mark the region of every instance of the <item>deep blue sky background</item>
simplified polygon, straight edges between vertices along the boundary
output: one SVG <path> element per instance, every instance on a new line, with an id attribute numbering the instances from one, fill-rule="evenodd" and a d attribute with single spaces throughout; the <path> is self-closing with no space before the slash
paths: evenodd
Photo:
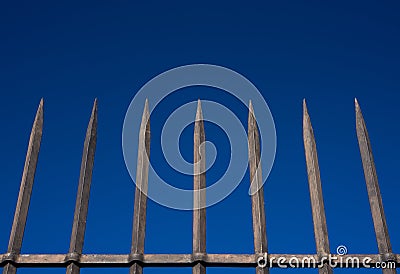
<path id="1" fill-rule="evenodd" d="M 399 166 L 400 111 L 398 107 L 400 86 L 400 3 L 396 1 L 339 1 L 279 1 L 238 3 L 234 1 L 140 3 L 127 1 L 1 1 L 0 6 L 0 89 L 2 101 L 0 112 L 2 119 L 0 168 L 1 180 L 0 203 L 0 254 L 6 251 L 30 130 L 39 100 L 43 97 L 45 102 L 44 134 L 23 246 L 23 253 L 64 253 L 68 250 L 84 135 L 94 98 L 99 100 L 98 141 L 84 248 L 84 253 L 128 253 L 130 249 L 133 206 L 134 186 L 125 167 L 121 146 L 121 135 L 124 116 L 130 101 L 143 84 L 165 70 L 191 63 L 209 63 L 224 66 L 243 74 L 261 90 L 275 119 L 278 144 L 275 164 L 265 186 L 267 225 L 270 253 L 315 253 L 315 247 L 302 138 L 302 98 L 307 99 L 317 141 L 331 249 L 332 254 L 340 244 L 346 245 L 350 253 L 377 253 L 376 243 L 355 131 L 354 96 L 359 99 L 371 138 L 393 248 L 395 253 L 400 253 Z M 236 191 L 220 204 L 207 209 L 207 251 L 211 253 L 251 253 L 253 249 L 250 197 L 246 194 L 249 182 L 247 176 Z M 148 201 L 146 253 L 191 253 L 192 213 L 168 209 Z M 152 159 L 168 181 L 180 177 L 167 167 L 160 156 L 159 135 L 163 120 L 179 105 L 199 98 L 217 101 L 231 108 L 247 127 L 247 111 L 245 106 L 221 91 L 197 87 L 182 90 L 167 99 L 152 115 Z M 216 126 L 206 124 L 207 139 L 214 141 L 220 153 L 216 165 L 207 176 L 210 183 L 219 176 L 228 159 L 227 139 Z M 192 159 L 192 127 L 188 127 L 181 139 L 182 153 L 188 160 Z M 191 269 L 148 269 L 145 273 L 191 273 Z M 210 269 L 207 273 L 253 273 L 252 269 Z M 65 273 L 64 269 L 37 270 L 22 269 L 17 273 Z M 115 270 L 84 269 L 81 273 L 127 273 L 127 269 Z M 378 270 L 336 270 L 335 273 L 372 273 Z M 277 272 L 316 273 L 316 270 L 273 270 Z"/>

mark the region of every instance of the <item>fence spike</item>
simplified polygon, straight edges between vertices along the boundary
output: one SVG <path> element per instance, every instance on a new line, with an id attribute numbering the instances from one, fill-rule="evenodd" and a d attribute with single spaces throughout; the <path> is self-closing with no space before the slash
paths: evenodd
<path id="1" fill-rule="evenodd" d="M 147 193 L 148 187 L 148 172 L 149 168 L 150 146 L 150 117 L 148 104 L 148 100 L 146 98 L 139 134 L 139 138 L 137 162 L 136 182 L 135 193 L 132 240 L 131 251 L 131 256 L 135 254 L 138 255 L 143 255 L 144 251 L 144 246 L 146 222 Z M 130 274 L 140 274 L 144 272 L 142 266 L 137 263 L 133 263 L 130 269 Z"/>
<path id="2" fill-rule="evenodd" d="M 80 172 L 78 189 L 77 194 L 73 225 L 71 236 L 69 252 L 69 256 L 78 257 L 82 254 L 86 224 L 90 191 L 90 190 L 96 145 L 97 133 L 97 99 L 95 99 L 85 138 L 83 151 Z M 66 272 L 68 274 L 76 274 L 80 273 L 80 267 L 75 262 L 71 262 L 67 267 Z"/>
<path id="3" fill-rule="evenodd" d="M 384 210 L 377 175 L 376 169 L 369 137 L 364 119 L 357 99 L 355 99 L 356 125 L 357 136 L 360 150 L 365 178 L 369 200 L 373 221 L 377 242 L 379 253 L 388 259 L 393 256 Z M 383 269 L 383 273 L 388 274 L 392 274 L 396 273 L 396 269 Z"/>
<path id="4" fill-rule="evenodd" d="M 206 190 L 205 163 L 206 165 L 205 152 L 205 135 L 203 118 L 201 105 L 201 101 L 198 100 L 195 122 L 194 133 L 194 194 L 193 223 L 193 254 L 205 254 L 206 252 Z M 192 274 L 205 274 L 206 270 L 205 265 L 201 263 L 198 263 L 193 266 Z"/>
<path id="5" fill-rule="evenodd" d="M 43 126 L 43 97 L 40 101 L 36 114 L 32 128 L 28 145 L 28 149 L 26 154 L 26 158 L 23 171 L 17 203 L 7 252 L 12 255 L 19 255 L 21 250 L 23 237 L 27 218 L 28 211 L 37 164 L 40 148 Z M 17 270 L 15 266 L 9 263 L 3 267 L 3 274 L 15 274 Z"/>
<path id="6" fill-rule="evenodd" d="M 251 101 L 249 101 L 248 130 L 248 152 L 250 172 L 250 182 L 252 209 L 252 216 L 254 240 L 254 250 L 255 254 L 263 254 L 268 252 L 267 244 L 266 223 L 264 201 L 264 193 L 262 183 L 262 171 L 260 159 L 260 146 L 258 129 L 253 107 Z M 269 268 L 267 267 L 262 268 L 257 266 L 256 271 L 257 274 L 265 274 L 269 273 Z"/>
<path id="7" fill-rule="evenodd" d="M 312 208 L 312 214 L 314 226 L 314 231 L 317 253 L 320 256 L 327 256 L 330 252 L 329 242 L 324 205 L 323 198 L 320 174 L 316 145 L 314 134 L 307 108 L 305 99 L 303 102 L 303 136 L 305 152 L 309 186 L 310 196 Z M 318 270 L 320 274 L 324 274 L 333 273 L 331 266 L 327 264 Z"/>

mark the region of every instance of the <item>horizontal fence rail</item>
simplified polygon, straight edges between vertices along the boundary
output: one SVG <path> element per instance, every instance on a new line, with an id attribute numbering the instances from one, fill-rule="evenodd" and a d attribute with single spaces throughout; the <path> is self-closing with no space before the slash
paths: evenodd
<path id="1" fill-rule="evenodd" d="M 32 189 L 40 147 L 43 125 L 43 98 L 37 110 L 29 141 L 7 253 L 0 255 L 0 265 L 3 269 L 3 274 L 15 274 L 18 268 L 29 267 L 56 267 L 65 268 L 67 274 L 79 274 L 81 268 L 94 267 L 118 267 L 129 268 L 129 274 L 142 274 L 144 267 L 165 267 L 172 266 L 191 267 L 194 274 L 206 273 L 206 267 L 247 267 L 254 268 L 257 274 L 268 274 L 270 268 L 318 268 L 319 274 L 332 274 L 334 268 L 363 268 L 375 267 L 380 263 L 384 274 L 395 274 L 400 265 L 400 254 L 393 253 L 390 240 L 369 137 L 359 104 L 355 99 L 356 129 L 379 254 L 348 254 L 344 255 L 330 254 L 330 250 L 315 137 L 305 100 L 303 102 L 303 137 L 316 247 L 316 254 L 273 254 L 268 253 L 264 196 L 260 158 L 260 146 L 257 122 L 251 100 L 249 104 L 248 129 L 248 159 L 249 163 L 252 212 L 254 247 L 254 254 L 209 254 L 206 250 L 206 192 L 205 169 L 206 163 L 204 142 L 206 142 L 201 104 L 199 99 L 195 119 L 194 135 L 193 218 L 193 245 L 192 254 L 145 254 L 144 250 L 146 223 L 146 216 L 150 146 L 150 118 L 148 101 L 145 102 L 139 134 L 131 251 L 130 254 L 83 254 L 83 248 L 97 136 L 97 100 L 95 100 L 87 129 L 83 150 L 76 202 L 69 251 L 65 254 L 20 254 Z"/>
<path id="2" fill-rule="evenodd" d="M 258 264 L 259 255 L 251 254 L 205 254 L 201 256 L 190 254 L 144 254 L 133 259 L 129 254 L 82 254 L 78 260 L 73 262 L 83 268 L 110 267 L 129 267 L 136 263 L 142 266 L 161 267 L 175 266 L 192 267 L 196 264 L 200 263 L 210 267 L 250 267 L 255 268 Z M 0 265 L 11 263 L 19 267 L 58 267 L 62 268 L 71 263 L 71 259 L 67 258 L 66 254 L 25 254 L 14 257 L 12 261 L 4 254 Z M 318 268 L 322 261 L 320 256 L 315 254 L 268 254 L 267 261 L 273 263 L 268 267 L 283 267 L 292 268 L 303 267 Z M 373 266 L 377 263 L 387 261 L 385 257 L 377 254 L 348 254 L 346 255 L 336 255 L 331 261 L 339 267 L 353 268 Z M 392 261 L 396 261 L 396 267 L 400 267 L 400 256 L 398 253 Z M 351 263 L 355 257 L 360 262 L 359 266 Z M 304 266 L 300 263 L 296 265 L 297 260 L 299 262 L 305 262 Z M 364 259 L 368 259 L 365 264 L 361 264 Z M 283 258 L 279 262 L 277 258 Z M 311 261 L 310 265 L 307 264 Z M 315 261 L 315 264 L 311 263 Z"/>

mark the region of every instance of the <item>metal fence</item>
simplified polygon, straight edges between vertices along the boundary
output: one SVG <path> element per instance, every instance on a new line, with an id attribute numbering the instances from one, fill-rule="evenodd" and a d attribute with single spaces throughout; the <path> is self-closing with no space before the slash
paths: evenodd
<path id="1" fill-rule="evenodd" d="M 260 148 L 258 128 L 251 102 L 249 104 L 248 129 L 248 155 L 251 186 L 258 190 L 251 197 L 254 240 L 254 254 L 208 254 L 206 250 L 205 161 L 205 147 L 200 145 L 205 141 L 205 135 L 200 100 L 197 109 L 194 133 L 194 166 L 193 245 L 192 254 L 144 254 L 147 197 L 150 141 L 150 117 L 148 105 L 146 100 L 139 133 L 139 137 L 131 251 L 130 254 L 82 254 L 90 189 L 96 144 L 97 133 L 97 101 L 95 100 L 85 138 L 73 224 L 69 250 L 68 254 L 20 254 L 42 135 L 43 119 L 43 98 L 38 108 L 31 133 L 7 253 L 0 255 L 0 267 L 3 267 L 3 274 L 14 274 L 18 268 L 29 267 L 59 267 L 66 268 L 66 273 L 80 273 L 80 268 L 91 267 L 125 267 L 130 269 L 130 273 L 142 273 L 144 267 L 167 267 L 171 266 L 192 267 L 193 273 L 206 273 L 206 267 L 253 267 L 257 273 L 269 273 L 269 268 L 280 267 L 308 267 L 318 269 L 320 274 L 331 273 L 333 268 L 340 267 L 352 268 L 381 266 L 383 273 L 394 274 L 400 265 L 400 254 L 393 254 L 391 246 L 379 187 L 371 147 L 365 123 L 357 100 L 355 101 L 356 129 L 376 236 L 379 254 L 330 254 L 330 250 L 315 139 L 305 101 L 303 103 L 303 135 L 316 244 L 316 254 L 269 254 L 267 247 L 266 222 L 264 206 L 264 198 L 260 160 Z"/>

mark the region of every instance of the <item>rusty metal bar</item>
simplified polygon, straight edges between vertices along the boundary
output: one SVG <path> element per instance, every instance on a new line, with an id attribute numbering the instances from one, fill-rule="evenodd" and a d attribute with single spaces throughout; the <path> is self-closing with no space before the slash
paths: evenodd
<path id="1" fill-rule="evenodd" d="M 194 133 L 194 192 L 193 223 L 193 255 L 200 258 L 205 255 L 206 251 L 206 194 L 205 161 L 205 135 L 203 118 L 200 99 L 198 103 L 196 114 Z M 200 261 L 194 265 L 192 271 L 193 274 L 205 274 L 206 272 L 205 264 Z"/>
<path id="2" fill-rule="evenodd" d="M 96 145 L 97 131 L 97 98 L 94 103 L 85 138 L 81 164 L 79 182 L 77 194 L 73 225 L 70 243 L 69 254 L 67 254 L 67 259 L 71 260 L 66 269 L 66 274 L 76 274 L 80 273 L 80 268 L 76 261 L 79 261 L 80 256 L 82 253 L 85 233 L 89 199 L 90 194 L 90 190 Z"/>
<path id="3" fill-rule="evenodd" d="M 130 258 L 133 259 L 142 257 L 144 252 L 144 246 L 146 222 L 146 211 L 147 201 L 148 179 L 149 161 L 150 153 L 150 117 L 148 104 L 148 100 L 146 98 L 139 134 L 139 139 L 137 163 L 136 182 L 135 194 L 134 209 L 133 224 L 132 241 Z M 140 274 L 143 272 L 142 265 L 135 262 L 130 267 L 130 274 Z"/>
<path id="4" fill-rule="evenodd" d="M 209 267 L 249 267 L 253 268 L 257 265 L 258 255 L 252 254 L 208 254 L 200 259 L 192 254 L 144 254 L 142 258 L 136 258 L 132 259 L 129 254 L 82 254 L 79 260 L 74 261 L 82 268 L 86 268 L 117 267 L 126 268 L 131 266 L 135 261 L 146 267 L 167 267 L 171 266 L 182 267 L 191 267 L 199 262 Z M 15 256 L 11 259 L 7 254 L 0 254 L 0 268 L 10 262 L 19 268 L 32 267 L 58 267 L 63 268 L 74 259 L 68 259 L 66 254 L 24 254 Z M 275 268 L 318 268 L 323 263 L 323 258 L 317 254 L 268 254 L 266 259 L 271 263 L 270 267 Z M 332 255 L 329 259 L 331 264 L 338 268 L 376 268 L 377 264 L 384 262 L 384 256 L 377 254 L 347 254 L 342 256 Z M 395 254 L 396 262 L 395 267 L 400 268 L 400 254 Z M 297 261 L 300 264 L 296 265 Z"/>
<path id="5" fill-rule="evenodd" d="M 250 171 L 250 184 L 252 207 L 253 233 L 254 235 L 254 250 L 255 254 L 262 254 L 268 252 L 267 244 L 266 225 L 264 198 L 264 193 L 262 183 L 262 171 L 260 159 L 260 147 L 258 130 L 252 102 L 250 100 L 249 105 L 248 128 L 248 152 Z M 266 267 L 262 268 L 257 266 L 256 271 L 257 274 L 268 274 L 270 270 Z"/>
<path id="6" fill-rule="evenodd" d="M 43 126 L 43 99 L 41 99 L 36 114 L 32 128 L 29 141 L 20 187 L 15 213 L 11 232 L 7 252 L 10 257 L 18 256 L 21 250 L 23 238 L 27 217 L 33 185 L 36 169 L 40 148 Z M 15 265 L 8 263 L 4 267 L 3 274 L 14 274 L 17 272 Z"/>
<path id="7" fill-rule="evenodd" d="M 314 134 L 307 108 L 305 99 L 303 102 L 303 136 L 305 152 L 309 186 L 310 196 L 312 208 L 312 212 L 314 227 L 314 232 L 316 244 L 317 254 L 321 256 L 327 256 L 330 252 L 325 212 L 323 198 L 318 158 Z M 327 264 L 318 270 L 320 274 L 329 274 L 333 273 L 331 266 Z"/>
<path id="8" fill-rule="evenodd" d="M 357 99 L 355 99 L 356 125 L 357 136 L 360 150 L 365 178 L 369 200 L 374 226 L 378 247 L 379 253 L 386 257 L 386 260 L 393 260 L 394 257 L 392 251 L 385 214 L 376 171 L 372 150 L 369 137 L 364 119 L 359 105 Z M 393 269 L 383 269 L 383 274 L 395 274 L 397 270 Z"/>
<path id="9" fill-rule="evenodd" d="M 256 273 L 268 273 L 270 268 L 318 268 L 320 274 L 332 274 L 332 268 L 376 268 L 385 264 L 388 268 L 382 268 L 383 274 L 395 274 L 400 265 L 400 255 L 392 252 L 371 146 L 366 127 L 358 102 L 355 100 L 357 134 L 371 209 L 378 246 L 379 254 L 356 254 L 336 255 L 330 254 L 328 236 L 316 146 L 313 130 L 305 101 L 303 103 L 303 135 L 316 244 L 318 254 L 268 254 L 267 245 L 264 202 L 261 168 L 259 134 L 252 104 L 249 101 L 248 139 L 254 239 L 254 254 L 206 254 L 206 214 L 205 141 L 205 132 L 200 100 L 199 100 L 196 114 L 194 136 L 194 186 L 193 209 L 193 254 L 144 254 L 144 249 L 150 144 L 150 128 L 148 102 L 145 103 L 139 135 L 139 142 L 133 225 L 132 245 L 130 254 L 82 254 L 96 142 L 97 130 L 97 100 L 95 100 L 85 138 L 70 248 L 68 254 L 20 254 L 41 140 L 43 124 L 43 98 L 40 102 L 30 136 L 24 169 L 7 253 L 0 255 L 0 267 L 3 267 L 3 274 L 15 274 L 19 267 L 61 267 L 67 269 L 67 273 L 78 274 L 83 267 L 123 267 L 130 268 L 130 273 L 143 273 L 143 267 L 166 267 L 170 266 L 191 267 L 194 274 L 202 274 L 206 272 L 206 267 L 249 267 L 256 268 Z M 260 266 L 261 261 L 265 263 L 266 268 Z"/>

